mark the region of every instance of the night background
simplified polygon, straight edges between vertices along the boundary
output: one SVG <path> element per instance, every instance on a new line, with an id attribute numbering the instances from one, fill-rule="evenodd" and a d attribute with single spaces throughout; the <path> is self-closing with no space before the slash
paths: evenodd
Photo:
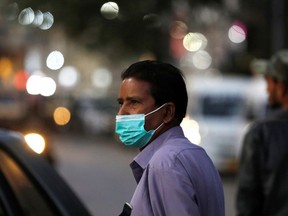
<path id="1" fill-rule="evenodd" d="M 234 200 L 238 158 L 244 132 L 248 124 L 265 113 L 267 99 L 265 82 L 261 74 L 268 60 L 277 50 L 288 49 L 288 1 L 280 0 L 120 0 L 112 2 L 97 0 L 0 0 L 0 127 L 24 132 L 33 131 L 42 134 L 46 139 L 46 145 L 54 148 L 57 167 L 85 202 L 92 212 L 112 211 L 106 215 L 116 215 L 122 207 L 124 197 L 128 200 L 133 190 L 127 182 L 131 180 L 127 161 L 136 152 L 122 148 L 114 134 L 115 116 L 118 109 L 117 97 L 121 72 L 131 64 L 139 60 L 154 59 L 171 63 L 182 70 L 186 78 L 190 104 L 187 110 L 187 117 L 181 126 L 188 131 L 186 135 L 194 143 L 203 146 L 220 172 L 224 171 L 230 173 L 223 180 L 226 202 L 226 215 L 232 216 L 234 212 Z M 106 189 L 106 181 L 115 190 Z M 218 125 L 210 125 L 211 118 Z M 94 198 L 99 192 L 102 196 Z"/>

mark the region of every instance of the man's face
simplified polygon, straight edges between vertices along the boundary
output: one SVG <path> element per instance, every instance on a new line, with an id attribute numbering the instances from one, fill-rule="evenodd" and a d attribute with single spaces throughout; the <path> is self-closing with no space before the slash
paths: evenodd
<path id="1" fill-rule="evenodd" d="M 148 82 L 133 78 L 127 78 L 122 81 L 120 88 L 118 98 L 118 100 L 120 107 L 117 115 L 143 114 L 146 114 L 156 109 L 157 107 L 155 103 L 155 99 L 151 96 L 151 86 Z M 161 118 L 160 111 L 152 114 L 146 117 L 145 126 L 145 130 L 149 130 L 157 128 L 163 121 Z"/>
<path id="2" fill-rule="evenodd" d="M 267 85 L 268 101 L 269 106 L 273 107 L 277 107 L 279 105 L 279 101 L 277 95 L 277 83 L 272 77 L 268 76 L 266 77 L 265 77 Z"/>

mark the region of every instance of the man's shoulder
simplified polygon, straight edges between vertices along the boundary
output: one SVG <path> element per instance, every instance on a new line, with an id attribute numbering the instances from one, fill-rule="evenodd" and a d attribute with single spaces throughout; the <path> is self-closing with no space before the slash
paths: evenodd
<path id="1" fill-rule="evenodd" d="M 170 139 L 166 140 L 164 145 L 158 150 L 159 154 L 161 152 L 174 153 L 178 154 L 178 153 L 189 150 L 191 151 L 202 150 L 202 147 L 199 146 L 190 142 L 185 136 L 181 137 L 171 137 Z"/>
<path id="2" fill-rule="evenodd" d="M 277 139 L 288 138 L 288 117 L 287 119 L 278 117 L 272 117 L 274 118 L 270 118 L 258 120 L 250 124 L 247 131 L 246 136 L 247 137 L 260 139 L 264 142 L 265 141 L 266 142 L 269 140 L 273 140 Z"/>
<path id="3" fill-rule="evenodd" d="M 173 165 L 174 162 L 175 164 L 175 160 L 180 160 L 184 158 L 189 158 L 193 157 L 193 155 L 201 154 L 201 152 L 205 154 L 205 152 L 203 148 L 194 144 L 191 143 L 187 138 L 183 137 L 173 138 L 166 140 L 166 143 L 163 145 L 156 151 L 151 159 L 150 163 L 155 165 L 160 164 L 169 166 Z"/>
<path id="4" fill-rule="evenodd" d="M 256 120 L 249 125 L 248 127 L 250 131 L 262 129 L 266 127 L 281 127 L 288 124 L 288 112 L 286 111 L 284 112 L 280 112 L 276 115 L 271 116 L 266 118 Z"/>

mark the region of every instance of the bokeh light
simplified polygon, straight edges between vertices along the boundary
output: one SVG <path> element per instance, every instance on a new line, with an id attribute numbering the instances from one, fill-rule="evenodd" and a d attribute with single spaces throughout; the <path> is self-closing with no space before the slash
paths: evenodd
<path id="1" fill-rule="evenodd" d="M 207 40 L 205 36 L 203 34 L 199 33 L 191 33 L 191 32 L 186 35 L 185 36 L 183 40 L 183 45 L 185 48 L 187 50 L 191 52 L 195 52 L 201 49 L 205 49 L 205 48 L 207 44 Z"/>
<path id="2" fill-rule="evenodd" d="M 40 10 L 36 10 L 38 11 L 35 11 L 35 17 L 33 21 L 33 25 L 37 26 L 38 27 L 42 25 L 44 18 L 43 14 Z"/>
<path id="3" fill-rule="evenodd" d="M 186 24 L 184 22 L 180 21 L 175 21 L 173 22 L 172 23 L 170 29 L 170 35 L 172 38 L 179 39 L 183 39 L 184 37 L 187 33 L 188 28 Z"/>
<path id="4" fill-rule="evenodd" d="M 39 94 L 46 97 L 52 96 L 55 93 L 56 89 L 56 83 L 52 78 L 36 74 L 35 75 L 31 75 L 28 79 L 26 85 L 26 90 L 29 94 L 34 95 L 39 95 Z"/>
<path id="5" fill-rule="evenodd" d="M 41 81 L 42 77 L 39 75 L 33 75 L 29 77 L 26 84 L 26 89 L 29 94 L 34 95 L 39 95 L 41 91 Z"/>
<path id="6" fill-rule="evenodd" d="M 209 53 L 203 50 L 201 50 L 197 52 L 193 55 L 192 60 L 193 63 L 196 68 L 199 69 L 204 70 L 209 68 L 212 62 L 212 59 Z"/>
<path id="7" fill-rule="evenodd" d="M 18 22 L 22 25 L 28 25 L 32 24 L 33 20 L 34 22 L 35 14 L 33 10 L 30 6 L 29 8 L 26 8 L 21 11 L 18 17 Z"/>
<path id="8" fill-rule="evenodd" d="M 95 87 L 102 88 L 106 88 L 110 86 L 112 82 L 112 76 L 110 71 L 104 68 L 100 68 L 96 70 L 92 73 L 92 83 Z"/>
<path id="9" fill-rule="evenodd" d="M 44 14 L 43 12 L 43 21 L 41 25 L 38 27 L 43 30 L 47 30 L 51 28 L 54 23 L 54 19 L 53 15 L 49 12 L 45 12 Z"/>
<path id="10" fill-rule="evenodd" d="M 18 21 L 21 25 L 25 25 L 26 26 L 32 24 L 35 26 L 36 26 L 43 30 L 47 30 L 51 28 L 52 27 L 54 23 L 54 19 L 53 15 L 49 12 L 45 12 L 43 13 L 39 10 L 34 11 L 31 7 L 29 7 L 24 9 L 19 13 L 18 17 Z M 16 13 L 17 7 L 19 5 L 11 5 L 10 8 L 10 10 L 14 10 L 15 11 L 14 14 Z M 10 16 L 7 15 L 7 17 L 11 20 L 12 20 L 14 15 L 13 14 Z"/>
<path id="11" fill-rule="evenodd" d="M 57 107 L 54 111 L 53 115 L 55 123 L 62 126 L 68 124 L 71 118 L 71 114 L 69 110 L 65 107 Z"/>
<path id="12" fill-rule="evenodd" d="M 74 87 L 77 82 L 79 77 L 79 73 L 77 69 L 75 67 L 69 66 L 65 66 L 67 67 L 63 67 L 60 72 L 58 78 L 59 84 L 64 87 Z"/>
<path id="13" fill-rule="evenodd" d="M 61 68 L 64 64 L 64 58 L 63 54 L 59 51 L 52 51 L 48 56 L 46 62 L 47 67 L 51 69 L 52 70 L 57 70 Z"/>
<path id="14" fill-rule="evenodd" d="M 13 82 L 16 89 L 22 91 L 26 89 L 26 84 L 29 76 L 28 75 L 26 71 L 22 70 L 19 71 L 15 74 Z"/>
<path id="15" fill-rule="evenodd" d="M 10 59 L 6 57 L 2 57 L 1 59 L 0 57 L 0 78 L 4 80 L 9 79 L 7 78 L 11 75 L 13 67 L 12 63 Z"/>
<path id="16" fill-rule="evenodd" d="M 182 127 L 185 137 L 191 141 L 193 143 L 199 145 L 201 142 L 201 138 L 199 130 L 199 126 L 198 122 L 192 119 L 188 116 L 186 116 L 181 123 L 180 127 L 181 126 Z"/>
<path id="17" fill-rule="evenodd" d="M 56 84 L 54 80 L 52 78 L 48 77 L 43 77 L 41 81 L 41 89 L 40 94 L 43 96 L 47 97 L 51 96 L 55 93 L 56 89 Z"/>
<path id="18" fill-rule="evenodd" d="M 26 142 L 31 149 L 38 154 L 40 154 L 44 151 L 46 143 L 44 138 L 39 134 L 35 133 L 29 133 L 24 136 L 24 138 Z"/>
<path id="19" fill-rule="evenodd" d="M 102 15 L 107 19 L 111 20 L 116 18 L 118 15 L 119 11 L 119 7 L 117 3 L 113 2 L 108 2 L 103 4 L 100 10 Z"/>
<path id="20" fill-rule="evenodd" d="M 5 16 L 7 20 L 16 20 L 19 13 L 19 7 L 17 3 L 15 2 L 13 3 L 8 5 L 5 11 Z"/>
<path id="21" fill-rule="evenodd" d="M 244 24 L 240 22 L 234 22 L 231 27 L 230 27 L 228 32 L 228 36 L 231 41 L 231 42 L 236 43 L 243 43 L 241 42 L 245 41 L 246 37 L 246 28 Z"/>

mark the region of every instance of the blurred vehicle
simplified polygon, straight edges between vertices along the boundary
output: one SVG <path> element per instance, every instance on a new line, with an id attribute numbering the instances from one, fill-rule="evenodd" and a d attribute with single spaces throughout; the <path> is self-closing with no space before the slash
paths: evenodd
<path id="1" fill-rule="evenodd" d="M 1 127 L 14 127 L 12 126 L 23 124 L 27 115 L 28 115 L 28 111 L 29 107 L 27 103 L 24 99 L 22 95 L 18 94 L 13 94 L 6 92 L 1 92 L 0 97 L 0 113 Z"/>
<path id="2" fill-rule="evenodd" d="M 82 132 L 87 135 L 94 135 L 109 136 L 114 134 L 115 118 L 117 112 L 118 104 L 116 99 L 108 98 L 81 98 L 74 102 L 72 116 L 73 120 L 73 128 L 79 132 Z"/>
<path id="3" fill-rule="evenodd" d="M 56 163 L 56 159 L 54 155 L 52 139 L 49 135 L 49 131 L 46 126 L 44 122 L 36 111 L 35 106 L 31 106 L 31 98 L 25 94 L 17 92 L 13 92 L 2 92 L 0 95 L 0 128 L 14 130 L 22 133 L 25 137 L 29 146 L 37 153 L 41 155 L 45 158 L 52 164 Z M 33 100 L 33 105 L 35 105 L 35 100 Z"/>
<path id="4" fill-rule="evenodd" d="M 47 161 L 30 149 L 27 145 L 23 136 L 19 133 L 6 130 L 0 130 L 0 211 L 0 215 L 14 216 L 23 215 L 31 216 L 35 215 L 48 216 L 56 215 L 59 216 L 63 215 L 78 216 L 86 216 L 91 215 L 81 201 L 57 172 Z"/>
<path id="5" fill-rule="evenodd" d="M 194 143 L 203 147 L 211 158 L 217 169 L 222 173 L 235 173 L 238 168 L 238 159 L 241 148 L 242 141 L 248 125 L 252 121 L 251 116 L 255 116 L 255 111 L 259 112 L 260 108 L 264 104 L 259 102 L 257 107 L 253 102 L 253 97 L 260 97 L 260 95 L 254 95 L 253 90 L 251 93 L 252 85 L 251 79 L 247 78 L 231 77 L 224 77 L 210 78 L 206 77 L 201 79 L 194 79 L 193 83 L 190 83 L 190 95 L 191 95 L 187 118 L 183 122 L 181 126 L 184 128 L 185 135 Z M 262 90 L 265 94 L 265 89 Z"/>

